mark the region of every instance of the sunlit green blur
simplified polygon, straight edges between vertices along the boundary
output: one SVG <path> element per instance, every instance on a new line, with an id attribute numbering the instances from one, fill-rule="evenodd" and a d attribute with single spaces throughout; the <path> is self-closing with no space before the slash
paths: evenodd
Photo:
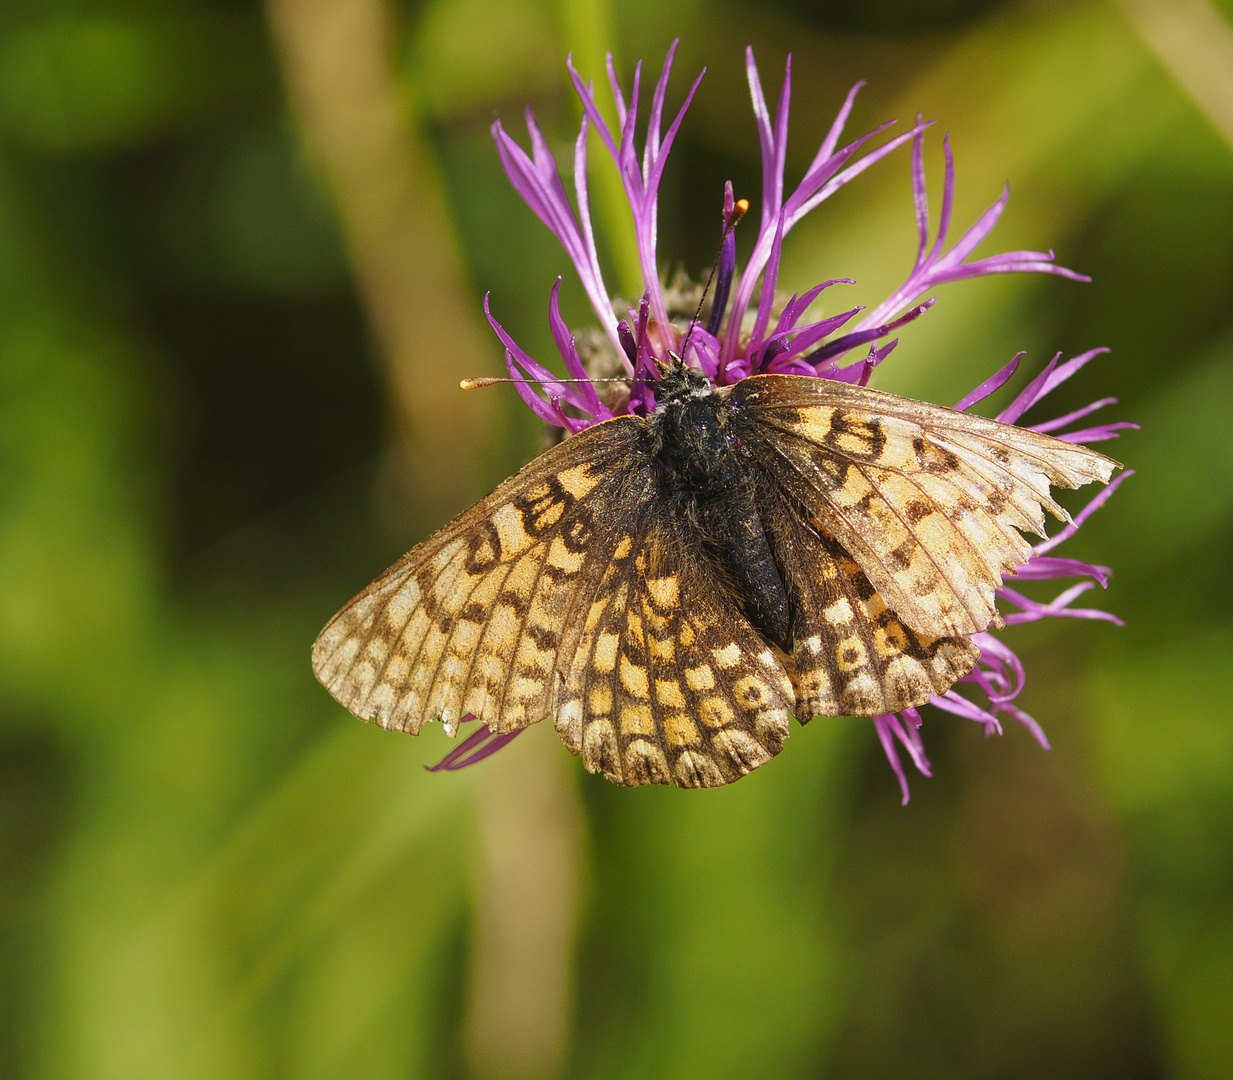
<path id="1" fill-rule="evenodd" d="M 268 9 L 236 0 L 8 0 L 0 6 L 0 1076 L 27 1078 L 479 1077 L 1210 1078 L 1233 1076 L 1233 138 L 1185 78 L 1190 70 L 1233 84 L 1189 39 L 1233 60 L 1233 7 L 1201 0 L 1050 3 L 906 0 L 648 3 L 638 0 L 431 0 L 394 11 L 388 52 L 409 137 L 456 251 L 429 244 L 410 253 L 421 270 L 460 266 L 469 311 L 490 291 L 494 313 L 534 355 L 551 358 L 547 297 L 558 273 L 570 323 L 586 325 L 585 301 L 563 252 L 506 183 L 487 129 L 497 115 L 522 140 L 522 107 L 532 103 L 564 168 L 579 118 L 564 55 L 599 82 L 609 47 L 624 79 L 682 37 L 670 108 L 701 65 L 709 71 L 672 154 L 660 202 L 661 262 L 704 277 L 714 255 L 724 180 L 758 205 L 760 166 L 742 59 L 752 43 L 771 96 L 794 53 L 789 179 L 806 168 L 851 82 L 868 78 L 848 131 L 921 112 L 940 121 L 926 151 L 932 197 L 940 197 L 941 132 L 949 130 L 959 172 L 954 228 L 963 229 L 1011 182 L 1010 208 L 983 252 L 1049 247 L 1093 284 L 1018 275 L 948 286 L 879 373 L 880 387 L 949 404 L 1022 349 L 1033 372 L 1057 350 L 1113 349 L 1052 397 L 1057 414 L 1108 394 L 1144 428 L 1107 447 L 1138 472 L 1064 552 L 1115 568 L 1103 605 L 1127 625 L 1058 620 L 1006 634 L 1029 668 L 1022 704 L 1049 732 L 1047 753 L 1018 727 L 987 741 L 975 725 L 925 710 L 933 779 L 915 775 L 906 809 L 869 723 L 819 720 L 795 732 L 779 759 L 731 788 L 710 792 L 618 789 L 585 772 L 545 728 L 521 739 L 568 778 L 558 798 L 581 819 L 561 833 L 567 992 L 541 1059 L 483 1035 L 485 1015 L 530 1004 L 475 996 L 474 972 L 500 970 L 503 942 L 539 911 L 492 913 L 485 866 L 525 855 L 493 837 L 490 786 L 520 805 L 519 773 L 495 759 L 459 775 L 423 771 L 452 745 L 436 728 L 411 739 L 351 719 L 311 677 L 309 644 L 333 610 L 445 518 L 407 494 L 434 466 L 398 457 L 403 428 L 345 201 L 289 92 Z M 838 303 L 877 303 L 901 281 L 916 252 L 908 157 L 901 150 L 824 205 L 786 244 L 784 287 L 856 277 Z M 492 390 L 491 423 L 441 454 L 467 462 L 476 479 L 443 495 L 458 510 L 534 452 L 540 433 L 511 390 Z M 637 269 L 615 183 L 592 140 L 595 212 L 609 282 L 633 296 Z M 431 356 L 453 379 L 497 371 L 499 347 L 485 336 L 486 353 Z M 1162 53 L 1151 32 L 1163 7 L 1190 19 Z M 427 332 L 448 317 L 408 295 L 405 316 Z"/>

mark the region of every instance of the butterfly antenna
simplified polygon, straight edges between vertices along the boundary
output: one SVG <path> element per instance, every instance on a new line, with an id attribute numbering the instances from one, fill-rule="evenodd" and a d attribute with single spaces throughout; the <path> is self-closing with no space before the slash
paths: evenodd
<path id="1" fill-rule="evenodd" d="M 690 322 L 680 353 L 682 363 L 687 362 L 688 345 L 694 329 L 699 321 L 702 309 L 720 264 L 722 257 L 724 244 L 730 234 L 749 209 L 749 201 L 743 198 L 736 201 L 730 215 L 725 215 L 725 223 L 717 253 L 706 282 L 694 316 Z"/>
<path id="2" fill-rule="evenodd" d="M 529 383 L 533 384 L 560 383 L 604 383 L 617 382 L 626 383 L 651 381 L 643 378 L 630 378 L 622 377 L 583 379 L 571 378 L 551 378 L 545 379 L 498 377 L 475 377 L 461 379 L 458 386 L 462 390 L 473 390 L 500 384 Z"/>

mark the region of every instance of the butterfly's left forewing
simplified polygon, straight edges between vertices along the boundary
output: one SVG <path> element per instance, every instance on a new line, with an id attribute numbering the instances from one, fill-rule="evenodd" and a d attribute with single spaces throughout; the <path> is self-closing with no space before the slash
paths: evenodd
<path id="1" fill-rule="evenodd" d="M 500 733 L 541 720 L 550 710 L 559 668 L 568 669 L 581 630 L 579 613 L 602 579 L 631 507 L 637 504 L 639 484 L 648 483 L 648 463 L 638 447 L 642 421 L 627 417 L 603 423 L 549 450 L 403 558 L 340 611 L 323 630 L 313 649 L 314 670 L 336 699 L 356 715 L 386 727 L 416 733 L 425 721 L 440 720 L 452 734 L 464 714 L 472 715 Z"/>

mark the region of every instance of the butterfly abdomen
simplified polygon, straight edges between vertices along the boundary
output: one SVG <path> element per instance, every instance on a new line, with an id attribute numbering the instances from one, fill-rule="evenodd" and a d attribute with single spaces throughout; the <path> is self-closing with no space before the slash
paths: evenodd
<path id="1" fill-rule="evenodd" d="M 750 622 L 764 636 L 786 652 L 791 650 L 791 608 L 783 578 L 773 556 L 757 507 L 757 483 L 760 473 L 741 446 L 739 422 L 725 396 L 692 387 L 675 399 L 670 397 L 653 415 L 650 422 L 661 497 L 700 534 L 703 550 L 713 558 L 735 592 Z"/>
<path id="2" fill-rule="evenodd" d="M 790 604 L 781 573 L 773 557 L 762 520 L 752 506 L 716 507 L 717 512 L 704 528 L 721 565 L 731 580 L 749 620 L 759 632 L 786 652 L 791 652 L 792 624 Z"/>

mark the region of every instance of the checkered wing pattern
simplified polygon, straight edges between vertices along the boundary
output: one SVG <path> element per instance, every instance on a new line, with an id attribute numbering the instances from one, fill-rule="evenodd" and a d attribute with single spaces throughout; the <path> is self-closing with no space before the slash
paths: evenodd
<path id="1" fill-rule="evenodd" d="M 754 631 L 690 531 L 654 495 L 650 461 L 638 437 L 639 419 L 628 417 L 601 424 L 552 449 L 404 558 L 343 609 L 324 629 L 313 650 L 316 674 L 343 706 L 383 727 L 417 733 L 425 721 L 439 720 L 452 735 L 468 713 L 502 733 L 554 716 L 559 734 L 588 767 L 621 784 L 670 783 L 693 787 L 723 785 L 767 761 L 782 745 L 795 699 L 785 660 Z"/>
<path id="2" fill-rule="evenodd" d="M 796 697 L 781 653 L 769 646 L 744 618 L 729 589 L 668 509 L 649 503 L 635 531 L 619 541 L 600 587 L 585 613 L 585 628 L 554 710 L 559 734 L 572 751 L 582 755 L 588 768 L 622 784 L 673 783 L 686 787 L 718 786 L 739 778 L 778 753 L 786 736 Z"/>
<path id="3" fill-rule="evenodd" d="M 405 556 L 339 612 L 323 630 L 313 649 L 314 670 L 336 699 L 356 715 L 387 728 L 417 733 L 425 721 L 440 721 L 451 735 L 468 713 L 496 732 L 507 732 L 541 720 L 550 713 L 560 672 L 569 670 L 591 597 L 609 569 L 616 544 L 627 532 L 638 485 L 649 483 L 648 465 L 636 447 L 641 420 L 629 416 L 598 425 L 542 455 L 480 502 Z"/>
<path id="4" fill-rule="evenodd" d="M 803 723 L 818 715 L 872 716 L 924 704 L 934 693 L 943 693 L 976 664 L 981 650 L 965 636 L 935 637 L 912 630 L 887 604 L 860 567 L 823 527 L 773 489 L 759 509 L 779 562 L 796 588 L 793 630 L 797 718 Z"/>
<path id="5" fill-rule="evenodd" d="M 1020 530 L 1043 532 L 1045 508 L 1064 518 L 1049 489 L 1108 479 L 1116 463 L 1087 449 L 994 421 L 822 379 L 757 375 L 725 391 L 745 471 L 771 551 L 791 597 L 793 655 L 788 657 L 756 631 L 691 509 L 690 495 L 661 486 L 649 421 L 632 415 L 606 421 L 551 449 L 397 563 L 332 619 L 314 646 L 314 669 L 333 695 L 357 716 L 415 734 L 427 720 L 439 720 L 452 735 L 469 714 L 500 734 L 552 716 L 564 743 L 591 768 L 622 784 L 671 783 L 694 788 L 729 783 L 779 752 L 791 715 L 871 715 L 919 705 L 969 672 L 980 653 L 968 636 L 997 621 L 993 590 L 1031 554 Z"/>
<path id="6" fill-rule="evenodd" d="M 1028 560 L 1032 549 L 1019 530 L 1044 535 L 1044 509 L 1063 520 L 1068 516 L 1050 495 L 1050 485 L 1072 488 L 1093 481 L 1107 482 L 1117 463 L 1095 452 L 1026 429 L 864 388 L 811 377 L 771 375 L 750 377 L 734 386 L 729 399 L 752 423 L 753 455 L 793 506 L 850 557 L 902 624 L 920 634 L 942 637 L 971 635 L 999 622 L 993 595 L 1004 577 Z"/>

